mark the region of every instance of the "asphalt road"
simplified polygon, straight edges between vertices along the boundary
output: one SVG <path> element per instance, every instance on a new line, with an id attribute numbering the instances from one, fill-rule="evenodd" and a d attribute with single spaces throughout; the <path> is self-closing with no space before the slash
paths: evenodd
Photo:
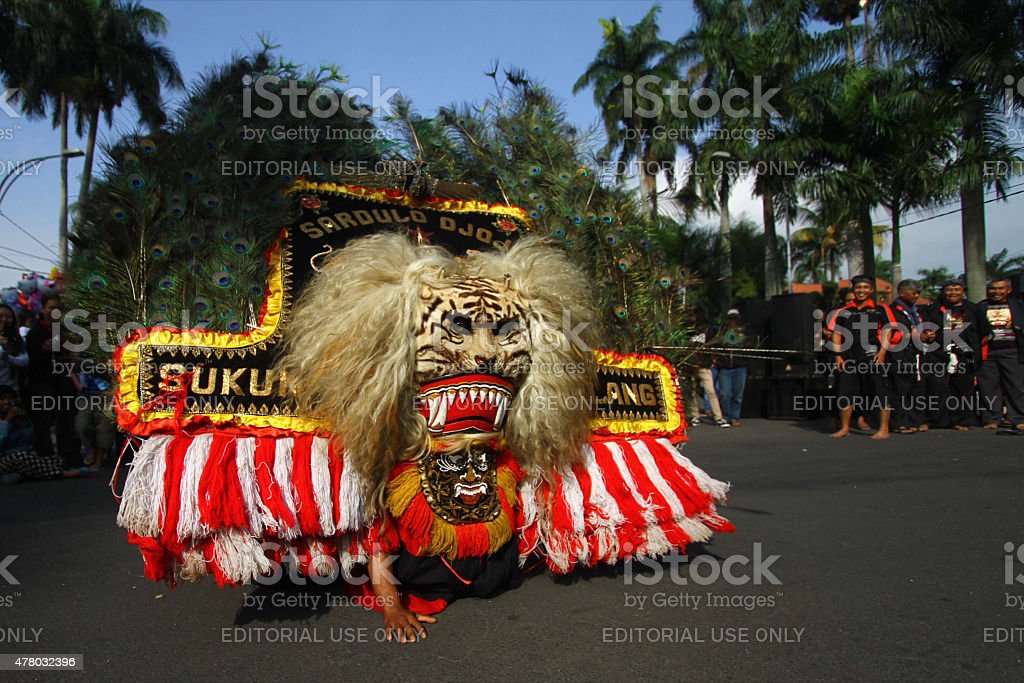
<path id="1" fill-rule="evenodd" d="M 357 607 L 324 605 L 341 592 L 335 587 L 281 586 L 222 590 L 210 579 L 172 589 L 143 579 L 141 558 L 114 524 L 115 504 L 104 479 L 33 483 L 0 488 L 0 556 L 19 555 L 5 566 L 20 584 L 0 586 L 0 653 L 84 654 L 84 673 L 19 673 L 24 678 L 82 677 L 99 680 L 352 680 L 738 680 L 1021 679 L 1024 669 L 1024 562 L 1004 548 L 1024 544 L 1024 439 L 975 430 L 967 433 L 939 431 L 875 442 L 860 434 L 838 441 L 825 436 L 826 424 L 749 420 L 739 429 L 721 430 L 707 424 L 693 431 L 684 453 L 715 476 L 734 483 L 727 514 L 739 533 L 717 537 L 702 561 L 680 566 L 674 582 L 667 564 L 658 570 L 635 566 L 631 584 L 620 568 L 562 582 L 541 574 L 494 600 L 459 601 L 442 614 L 425 641 L 407 646 L 378 642 L 380 616 Z M 760 576 L 761 585 L 711 578 L 727 571 L 740 580 Z M 38 631 L 38 642 L 9 642 Z M 256 642 L 289 638 L 304 642 Z"/>

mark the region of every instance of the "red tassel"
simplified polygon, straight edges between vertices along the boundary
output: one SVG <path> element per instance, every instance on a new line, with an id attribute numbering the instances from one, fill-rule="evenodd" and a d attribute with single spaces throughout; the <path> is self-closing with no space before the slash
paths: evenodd
<path id="1" fill-rule="evenodd" d="M 282 528 L 291 528 L 295 523 L 294 516 L 284 501 L 280 486 L 274 478 L 273 469 L 275 459 L 277 442 L 276 438 L 258 438 L 256 440 L 256 447 L 254 460 L 257 483 L 261 499 Z"/>
<path id="2" fill-rule="evenodd" d="M 468 557 L 483 557 L 488 554 L 490 541 L 485 523 L 475 523 L 455 526 L 455 530 L 458 547 L 456 557 L 460 559 Z"/>
<path id="3" fill-rule="evenodd" d="M 180 509 L 180 484 L 184 467 L 184 456 L 192 442 L 192 438 L 175 436 L 165 452 L 166 461 L 164 487 L 166 507 L 160 543 L 168 550 L 179 553 L 183 550 L 183 545 L 177 535 L 177 527 Z"/>
<path id="4" fill-rule="evenodd" d="M 236 436 L 217 434 L 212 439 L 210 453 L 199 482 L 199 501 L 200 519 L 209 529 L 238 528 L 247 528 L 248 524 L 243 495 L 238 475 L 236 457 Z"/>
<path id="5" fill-rule="evenodd" d="M 423 494 L 417 494 L 401 516 L 401 523 L 399 529 L 402 544 L 414 554 L 420 554 L 430 544 L 432 527 L 434 520 L 434 514 Z"/>
<path id="6" fill-rule="evenodd" d="M 292 455 L 292 470 L 293 484 L 297 497 L 295 503 L 300 529 L 303 534 L 317 536 L 322 534 L 319 518 L 318 508 L 313 492 L 311 461 L 312 437 L 308 436 L 295 437 Z"/>
<path id="7" fill-rule="evenodd" d="M 207 567 L 214 577 L 219 587 L 234 586 L 239 584 L 226 575 L 216 561 L 215 556 L 215 546 L 212 540 L 207 540 L 202 545 L 200 549 L 206 561 Z"/>
<path id="8" fill-rule="evenodd" d="M 615 500 L 625 520 L 617 531 L 620 547 L 628 546 L 635 549 L 643 546 L 646 542 L 646 529 L 648 525 L 642 510 L 624 481 L 610 450 L 604 443 L 595 442 L 593 445 L 597 466 L 601 468 L 605 485 L 610 496 Z"/>
<path id="9" fill-rule="evenodd" d="M 337 453 L 334 447 L 333 443 L 329 444 L 328 462 L 331 485 L 331 499 L 334 511 L 334 521 L 336 528 L 340 529 L 342 524 L 340 500 L 340 482 L 343 466 L 343 462 L 341 454 Z"/>
<path id="10" fill-rule="evenodd" d="M 171 567 L 173 563 L 173 557 L 160 543 L 157 539 L 137 535 L 132 532 L 128 532 L 128 540 L 140 549 L 144 562 L 144 571 L 145 577 L 155 582 L 161 581 L 169 577 L 173 578 Z"/>

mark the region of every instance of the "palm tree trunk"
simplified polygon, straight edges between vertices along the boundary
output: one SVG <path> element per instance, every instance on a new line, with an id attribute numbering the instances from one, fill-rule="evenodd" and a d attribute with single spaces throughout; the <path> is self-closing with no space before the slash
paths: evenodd
<path id="1" fill-rule="evenodd" d="M 91 170 L 94 159 L 94 154 L 98 128 L 98 121 L 100 113 L 98 107 L 89 114 L 89 124 L 87 142 L 84 160 L 84 167 L 80 185 L 79 198 L 81 202 L 87 195 L 91 180 Z"/>
<path id="2" fill-rule="evenodd" d="M 650 172 L 653 165 L 651 162 L 651 150 L 647 149 L 644 153 L 643 166 L 640 179 L 641 184 L 646 184 L 646 191 L 652 217 L 657 217 L 658 213 L 658 208 L 657 175 Z"/>
<path id="3" fill-rule="evenodd" d="M 963 185 L 960 190 L 961 205 L 962 236 L 964 256 L 964 268 L 966 277 L 968 297 L 973 301 L 979 301 L 985 297 L 986 271 L 985 257 L 986 245 L 986 232 L 984 206 L 984 191 L 980 181 L 969 185 Z"/>
<path id="4" fill-rule="evenodd" d="M 863 257 L 863 250 L 861 245 L 862 235 L 859 226 L 859 222 L 853 222 L 847 228 L 847 234 L 844 249 L 844 255 L 847 262 L 848 274 L 850 278 L 863 273 L 865 267 Z"/>
<path id="5" fill-rule="evenodd" d="M 847 33 L 846 47 L 846 57 L 848 67 L 853 67 L 856 60 L 853 39 L 850 30 L 852 26 L 852 19 L 849 15 L 844 18 L 844 27 Z"/>
<path id="6" fill-rule="evenodd" d="M 58 230 L 58 256 L 59 266 L 62 272 L 66 272 L 68 265 L 68 157 L 63 155 L 60 159 L 60 179 L 61 185 Z M 68 140 L 68 131 L 69 107 L 66 95 L 61 94 L 59 106 L 60 110 L 60 144 L 62 153 L 67 150 Z"/>
<path id="7" fill-rule="evenodd" d="M 720 231 L 725 258 L 722 274 L 726 284 L 726 306 L 732 306 L 732 289 L 733 283 L 731 239 L 731 226 L 729 208 L 728 204 L 730 191 L 729 177 L 727 172 L 723 169 L 720 179 L 719 196 Z"/>
<path id="8" fill-rule="evenodd" d="M 874 255 L 874 236 L 873 225 L 870 213 L 870 207 L 862 207 L 858 225 L 860 233 L 862 257 L 864 266 L 863 273 L 873 278 L 876 276 L 875 260 Z"/>
<path id="9" fill-rule="evenodd" d="M 897 285 L 902 279 L 901 247 L 900 228 L 900 208 L 897 206 L 891 207 L 892 229 L 892 238 L 891 253 L 893 284 Z"/>
<path id="10" fill-rule="evenodd" d="M 763 215 L 765 242 L 765 294 L 766 298 L 783 293 L 783 282 L 778 244 L 774 205 L 774 194 L 767 190 L 762 196 Z"/>

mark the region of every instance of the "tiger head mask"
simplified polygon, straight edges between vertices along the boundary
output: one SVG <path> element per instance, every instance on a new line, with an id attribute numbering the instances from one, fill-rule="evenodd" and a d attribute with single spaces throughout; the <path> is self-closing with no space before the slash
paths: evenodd
<path id="1" fill-rule="evenodd" d="M 415 246 L 399 234 L 380 234 L 355 240 L 329 257 L 290 313 L 280 365 L 301 411 L 321 417 L 335 436 L 347 463 L 361 474 L 371 495 L 379 498 L 389 472 L 400 459 L 415 459 L 430 450 L 431 443 L 468 434 L 484 438 L 503 437 L 523 470 L 543 472 L 574 462 L 588 434 L 594 394 L 592 313 L 585 279 L 560 251 L 528 236 L 504 251 L 474 252 L 458 259 L 439 246 Z"/>

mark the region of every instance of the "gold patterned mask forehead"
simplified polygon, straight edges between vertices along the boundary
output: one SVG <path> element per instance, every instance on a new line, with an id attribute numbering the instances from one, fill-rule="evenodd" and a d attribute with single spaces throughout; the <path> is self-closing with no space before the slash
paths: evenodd
<path id="1" fill-rule="evenodd" d="M 497 486 L 495 455 L 486 449 L 478 446 L 473 446 L 465 450 L 447 453 L 435 452 L 424 454 L 419 463 L 421 484 L 427 501 L 434 513 L 442 519 L 455 525 L 488 522 L 496 518 L 502 511 Z"/>
<path id="2" fill-rule="evenodd" d="M 503 284 L 485 278 L 457 276 L 423 288 L 420 294 L 420 318 L 417 333 L 417 378 L 421 383 L 434 378 L 466 372 L 485 372 L 516 380 L 528 372 L 530 360 L 530 338 L 525 304 L 516 292 Z"/>

